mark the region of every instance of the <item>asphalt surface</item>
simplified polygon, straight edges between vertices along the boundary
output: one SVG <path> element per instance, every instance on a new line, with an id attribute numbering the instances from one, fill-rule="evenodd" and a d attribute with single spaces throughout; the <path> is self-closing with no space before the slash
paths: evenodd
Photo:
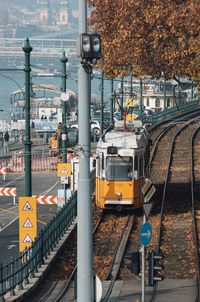
<path id="1" fill-rule="evenodd" d="M 20 196 L 25 196 L 25 179 L 24 172 L 20 174 L 6 174 L 5 181 L 4 180 L 4 176 L 0 174 L 0 188 L 5 187 L 15 187 L 17 190 L 17 195 L 15 199 L 15 205 L 13 197 L 0 196 L 0 262 L 2 261 L 4 263 L 10 260 L 10 256 L 16 256 L 19 251 L 19 237 L 18 200 Z M 33 172 L 32 175 L 32 195 L 57 195 L 57 190 L 62 188 L 62 185 L 60 183 L 60 178 L 57 177 L 57 172 Z M 50 219 L 50 218 L 56 214 L 57 210 L 57 205 L 37 205 L 37 232 L 38 234 L 41 230 Z M 9 151 L 24 150 L 24 144 L 21 142 L 15 142 L 9 141 Z M 48 153 L 48 145 L 35 144 L 32 147 L 33 150 L 44 150 Z M 0 144 L 0 159 L 9 158 L 9 153 L 4 150 Z M 91 151 L 94 152 L 96 148 L 96 143 L 91 143 Z"/>
<path id="2" fill-rule="evenodd" d="M 25 187 L 24 174 L 7 174 L 5 183 L 1 177 L 0 183 L 0 187 L 16 187 L 17 191 L 16 204 L 13 204 L 13 197 L 9 197 L 3 196 L 0 197 L 0 260 L 4 263 L 9 260 L 11 256 L 17 256 L 19 249 L 19 230 L 18 207 L 18 197 L 24 196 Z M 62 188 L 56 172 L 51 173 L 45 172 L 39 173 L 32 173 L 32 195 L 57 195 L 57 188 Z M 37 234 L 42 229 L 49 220 L 57 211 L 57 205 L 37 205 Z M 48 190 L 47 194 L 43 193 Z"/>

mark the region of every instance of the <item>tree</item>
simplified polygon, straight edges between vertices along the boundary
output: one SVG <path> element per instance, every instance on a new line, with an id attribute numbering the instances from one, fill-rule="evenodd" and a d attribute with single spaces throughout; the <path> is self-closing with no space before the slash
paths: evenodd
<path id="1" fill-rule="evenodd" d="M 146 75 L 150 75 L 155 78 L 159 78 L 162 74 L 167 79 L 177 76 L 187 76 L 191 79 L 197 81 L 200 75 L 200 61 L 199 57 L 200 53 L 200 4 L 199 0 L 114 0 L 87 0 L 91 9 L 91 15 L 88 21 L 90 28 L 94 31 L 100 33 L 102 38 L 103 68 L 105 75 L 110 77 L 125 76 L 129 74 L 139 77 Z"/>

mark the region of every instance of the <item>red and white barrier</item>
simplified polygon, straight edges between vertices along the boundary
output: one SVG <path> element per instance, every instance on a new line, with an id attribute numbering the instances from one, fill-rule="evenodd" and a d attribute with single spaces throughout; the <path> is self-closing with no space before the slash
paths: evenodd
<path id="1" fill-rule="evenodd" d="M 17 192 L 16 188 L 8 187 L 0 187 L 0 196 L 13 196 L 13 202 L 15 205 L 15 197 L 17 196 Z"/>
<path id="2" fill-rule="evenodd" d="M 50 196 L 40 195 L 36 195 L 36 204 L 49 204 L 47 205 L 52 204 L 57 204 L 57 196 Z"/>
<path id="3" fill-rule="evenodd" d="M 7 173 L 7 168 L 6 167 L 2 167 L 1 169 L 0 167 L 0 174 L 4 176 L 4 182 L 5 180 L 5 176 Z"/>
<path id="4" fill-rule="evenodd" d="M 52 171 L 56 172 L 57 170 L 57 165 L 59 161 L 58 157 L 49 157 L 49 154 L 43 153 L 32 153 L 31 158 L 31 164 L 32 172 L 43 172 Z M 11 160 L 1 160 L 0 163 L 0 169 L 5 172 L 6 170 L 8 174 L 9 173 L 23 173 L 25 170 L 25 164 L 24 153 L 22 152 L 18 152 L 13 153 L 10 159 Z M 71 153 L 67 153 L 67 161 L 70 162 L 76 154 Z M 4 176 L 5 178 L 5 173 Z"/>

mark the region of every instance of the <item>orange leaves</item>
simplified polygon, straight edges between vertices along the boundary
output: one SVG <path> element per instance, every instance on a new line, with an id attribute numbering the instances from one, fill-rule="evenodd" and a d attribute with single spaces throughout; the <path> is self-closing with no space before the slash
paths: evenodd
<path id="1" fill-rule="evenodd" d="M 198 58 L 200 53 L 200 21 L 199 17 L 200 13 L 200 5 L 199 1 L 192 0 L 182 1 L 169 0 L 165 1 L 161 0 L 151 0 L 147 1 L 143 0 L 103 0 L 88 0 L 89 4 L 94 6 L 89 22 L 94 31 L 100 32 L 103 42 L 102 48 L 103 52 L 104 68 L 105 74 L 109 76 L 119 76 L 127 74 L 131 70 L 136 75 L 151 75 L 157 78 L 163 70 L 168 78 L 178 74 L 194 78 L 199 75 L 200 65 Z"/>

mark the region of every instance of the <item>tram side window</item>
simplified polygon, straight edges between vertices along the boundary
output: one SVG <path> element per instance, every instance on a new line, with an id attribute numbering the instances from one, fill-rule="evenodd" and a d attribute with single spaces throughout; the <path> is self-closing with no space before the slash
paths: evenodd
<path id="1" fill-rule="evenodd" d="M 139 177 L 143 177 L 144 175 L 143 176 L 144 172 L 143 174 L 144 167 L 144 163 L 143 156 L 142 154 L 139 158 Z"/>
<path id="2" fill-rule="evenodd" d="M 96 159 L 96 174 L 99 178 L 100 176 L 100 159 L 98 156 Z"/>
<path id="3" fill-rule="evenodd" d="M 100 176 L 102 180 L 105 180 L 105 165 L 104 161 L 105 161 L 104 153 L 102 151 L 101 157 L 100 168 L 101 166 L 100 170 L 101 170 L 100 174 L 102 174 Z"/>
<path id="4" fill-rule="evenodd" d="M 139 156 L 135 155 L 134 164 L 134 170 L 137 171 L 138 171 L 138 157 Z"/>
<path id="5" fill-rule="evenodd" d="M 106 179 L 110 181 L 129 181 L 133 179 L 133 164 L 132 157 L 112 156 L 114 157 L 109 156 L 106 160 Z"/>
<path id="6" fill-rule="evenodd" d="M 102 153 L 102 170 L 104 170 L 104 153 Z"/>

